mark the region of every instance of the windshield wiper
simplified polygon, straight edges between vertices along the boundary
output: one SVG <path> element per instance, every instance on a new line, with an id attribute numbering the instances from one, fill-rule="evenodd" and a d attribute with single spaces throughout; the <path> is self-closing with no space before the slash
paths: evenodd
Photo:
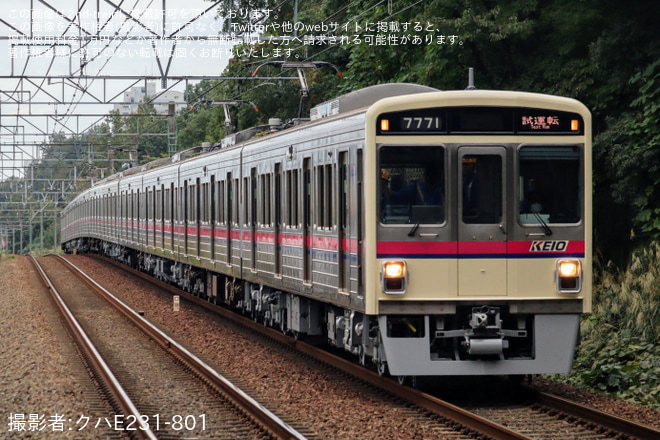
<path id="1" fill-rule="evenodd" d="M 547 224 L 539 214 L 538 212 L 532 212 L 539 223 L 545 234 L 546 235 L 552 235 L 553 233 L 549 226 Z"/>
<path id="2" fill-rule="evenodd" d="M 413 237 L 418 229 L 420 225 L 420 222 L 417 222 L 408 233 L 407 235 L 410 237 Z"/>

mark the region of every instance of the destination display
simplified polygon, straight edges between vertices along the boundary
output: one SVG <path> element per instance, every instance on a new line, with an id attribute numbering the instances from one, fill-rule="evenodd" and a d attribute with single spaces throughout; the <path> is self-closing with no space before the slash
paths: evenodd
<path id="1" fill-rule="evenodd" d="M 443 134 L 522 134 L 571 135 L 584 134 L 584 124 L 579 114 L 547 109 L 500 107 L 487 107 L 459 107 L 419 109 L 381 114 L 377 121 L 377 135 L 384 135 L 411 134 L 416 135 Z"/>

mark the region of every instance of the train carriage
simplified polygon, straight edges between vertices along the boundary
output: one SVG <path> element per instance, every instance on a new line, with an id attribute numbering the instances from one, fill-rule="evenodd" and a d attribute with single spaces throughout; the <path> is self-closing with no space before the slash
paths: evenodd
<path id="1" fill-rule="evenodd" d="M 314 108 L 311 122 L 297 121 L 286 126 L 277 121 L 228 138 L 211 152 L 195 148 L 157 166 L 148 166 L 113 177 L 78 197 L 63 213 L 63 249 L 104 253 L 215 302 L 234 306 L 268 324 L 296 334 L 326 335 L 329 343 L 358 355 L 359 361 L 396 376 L 568 373 L 577 341 L 580 315 L 591 309 L 591 117 L 585 106 L 571 99 L 530 93 L 470 90 L 445 92 L 410 84 L 388 84 L 359 90 Z M 103 225 L 116 225 L 104 232 L 82 229 L 99 211 L 88 211 L 89 204 L 105 209 Z"/>

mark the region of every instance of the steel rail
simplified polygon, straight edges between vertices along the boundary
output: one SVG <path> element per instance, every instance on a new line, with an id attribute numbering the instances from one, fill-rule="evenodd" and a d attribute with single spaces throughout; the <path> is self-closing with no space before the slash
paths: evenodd
<path id="1" fill-rule="evenodd" d="M 97 372 L 98 379 L 101 380 L 106 390 L 108 390 L 112 398 L 116 403 L 124 416 L 134 416 L 140 428 L 132 432 L 143 439 L 152 440 L 157 440 L 157 437 L 150 428 L 143 420 L 140 413 L 110 369 L 96 348 L 80 325 L 50 280 L 43 268 L 38 262 L 34 256 L 29 255 L 30 260 L 33 265 L 39 274 L 43 282 L 61 313 L 75 341 L 83 352 L 86 359 L 91 365 L 92 369 Z"/>
<path id="2" fill-rule="evenodd" d="M 220 393 L 228 396 L 245 411 L 256 420 L 276 437 L 282 439 L 303 440 L 307 438 L 297 431 L 205 363 L 189 351 L 141 316 L 85 273 L 71 262 L 60 256 L 55 256 L 73 270 L 74 274 L 109 301 L 114 306 L 119 310 L 139 328 L 176 358 L 193 371 L 208 384 L 217 389 Z"/>
<path id="3" fill-rule="evenodd" d="M 301 353 L 319 360 L 336 369 L 353 376 L 389 393 L 394 396 L 405 400 L 465 427 L 470 430 L 495 440 L 531 440 L 530 438 L 489 420 L 415 389 L 400 385 L 390 378 L 381 376 L 375 372 L 359 366 L 305 342 L 295 340 L 279 331 L 265 326 L 230 310 L 189 294 L 175 287 L 106 257 L 94 255 L 93 257 L 109 263 L 169 292 L 195 303 L 245 327 L 249 328 L 297 351 Z"/>
<path id="4" fill-rule="evenodd" d="M 618 434 L 643 440 L 653 440 L 660 439 L 660 430 L 625 419 L 612 414 L 602 412 L 590 407 L 576 403 L 560 397 L 530 389 L 525 387 L 526 391 L 530 392 L 535 402 L 565 413 L 568 413 L 579 418 L 606 428 L 612 430 Z"/>

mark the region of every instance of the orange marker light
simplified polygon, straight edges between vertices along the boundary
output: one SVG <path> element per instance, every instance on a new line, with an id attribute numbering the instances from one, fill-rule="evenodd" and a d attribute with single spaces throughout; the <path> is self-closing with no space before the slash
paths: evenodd
<path id="1" fill-rule="evenodd" d="M 571 121 L 571 131 L 578 131 L 579 129 L 579 121 L 575 119 L 574 119 L 572 120 Z"/>
<path id="2" fill-rule="evenodd" d="M 381 119 L 380 124 L 381 131 L 389 131 L 389 120 L 387 119 Z"/>

